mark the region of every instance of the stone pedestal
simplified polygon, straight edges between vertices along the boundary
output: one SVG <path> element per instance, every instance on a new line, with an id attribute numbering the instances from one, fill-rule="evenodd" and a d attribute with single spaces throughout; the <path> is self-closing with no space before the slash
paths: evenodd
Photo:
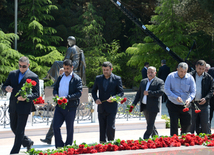
<path id="1" fill-rule="evenodd" d="M 48 100 L 51 105 L 54 101 L 53 100 L 54 95 L 53 97 L 53 88 L 55 87 L 51 86 L 46 86 L 45 89 L 45 96 L 44 94 L 45 98 L 44 96 L 45 102 L 46 104 Z"/>
<path id="2" fill-rule="evenodd" d="M 84 86 L 82 88 L 82 94 L 80 98 L 80 103 L 88 103 L 88 87 Z"/>
<path id="3" fill-rule="evenodd" d="M 50 102 L 48 103 L 53 103 L 54 102 L 53 99 L 54 95 L 53 97 L 53 86 L 47 86 L 45 89 L 45 102 L 46 104 L 48 100 Z M 82 90 L 82 94 L 80 98 L 80 103 L 87 103 L 88 101 L 88 87 L 83 87 Z"/>

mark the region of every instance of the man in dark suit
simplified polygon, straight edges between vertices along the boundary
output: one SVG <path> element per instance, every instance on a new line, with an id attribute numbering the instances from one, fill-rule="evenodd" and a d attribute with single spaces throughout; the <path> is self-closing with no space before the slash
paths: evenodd
<path id="1" fill-rule="evenodd" d="M 167 77 L 170 72 L 170 68 L 166 65 L 166 60 L 161 60 L 161 67 L 159 68 L 158 77 L 164 81 L 164 83 Z"/>
<path id="2" fill-rule="evenodd" d="M 214 108 L 214 97 L 213 95 L 210 100 L 210 124 L 211 124 L 213 116 Z M 208 73 L 209 74 L 211 75 L 214 80 L 214 67 L 210 67 L 212 68 L 209 68 Z M 214 91 L 213 94 L 214 95 Z"/>
<path id="3" fill-rule="evenodd" d="M 10 153 L 11 154 L 18 154 L 22 144 L 25 147 L 27 147 L 27 151 L 30 149 L 33 144 L 33 141 L 26 136 L 24 135 L 25 127 L 27 122 L 28 116 L 31 112 L 33 104 L 33 100 L 39 97 L 39 80 L 37 75 L 31 71 L 29 70 L 30 62 L 29 64 L 29 59 L 26 57 L 21 57 L 19 60 L 19 69 L 10 72 L 6 81 L 2 86 L 2 90 L 7 92 L 11 92 L 9 107 L 10 119 L 10 124 L 12 132 L 15 134 L 15 139 L 13 147 Z M 21 88 L 26 81 L 26 79 L 31 79 L 37 82 L 36 86 L 33 86 L 32 90 L 32 94 L 28 95 L 29 101 L 30 102 L 25 101 L 27 100 L 21 96 L 15 97 L 16 94 Z M 18 103 L 16 102 L 19 101 Z"/>
<path id="4" fill-rule="evenodd" d="M 106 142 L 106 137 L 109 141 L 113 141 L 115 136 L 115 119 L 117 111 L 118 106 L 118 102 L 112 102 L 110 99 L 111 95 L 112 97 L 116 95 L 117 95 L 122 97 L 124 93 L 123 90 L 121 77 L 118 76 L 113 74 L 112 71 L 113 70 L 112 65 L 110 62 L 104 62 L 102 65 L 103 75 L 98 75 L 95 80 L 94 85 L 92 89 L 92 96 L 94 100 L 98 106 L 98 117 L 99 121 L 100 137 L 100 142 L 102 143 Z M 97 90 L 99 90 L 99 96 L 97 96 Z"/>
<path id="5" fill-rule="evenodd" d="M 149 63 L 147 62 L 145 62 L 144 65 L 144 67 L 141 71 L 142 75 L 142 79 L 147 78 L 147 68 L 149 67 Z"/>
<path id="6" fill-rule="evenodd" d="M 159 68 L 158 77 L 164 81 L 164 83 L 166 79 L 170 72 L 170 68 L 166 65 L 166 60 L 161 60 L 161 67 Z M 165 92 L 162 97 L 162 102 L 166 102 L 167 100 L 167 95 L 166 97 Z"/>
<path id="7" fill-rule="evenodd" d="M 67 145 L 72 145 L 73 141 L 73 129 L 76 112 L 76 110 L 79 104 L 81 95 L 82 93 L 82 81 L 80 77 L 76 74 L 73 72 L 73 68 L 72 61 L 69 59 L 65 59 L 63 62 L 64 74 L 63 74 L 58 78 L 53 90 L 53 95 L 55 96 L 64 97 L 68 100 L 67 105 L 64 110 L 56 104 L 53 122 L 53 126 L 55 139 L 55 146 L 56 148 L 61 147 L 63 147 Z M 65 120 L 67 132 L 67 138 L 65 144 L 62 140 L 61 132 L 60 128 L 62 125 Z"/>
<path id="8" fill-rule="evenodd" d="M 195 130 L 197 134 L 203 133 L 208 134 L 210 133 L 210 118 L 209 120 L 210 114 L 210 98 L 212 97 L 213 89 L 213 78 L 207 73 L 205 71 L 206 66 L 206 62 L 203 60 L 198 60 L 195 66 L 196 70 L 189 73 L 193 76 L 193 77 L 196 83 L 196 94 L 191 106 L 192 114 L 192 123 L 190 131 L 192 133 L 194 133 Z M 195 107 L 196 104 L 197 106 L 201 111 L 200 113 L 195 113 L 196 108 Z M 201 126 L 201 128 L 198 127 Z"/>
<path id="9" fill-rule="evenodd" d="M 147 129 L 145 133 L 144 134 L 144 139 L 148 139 L 151 136 L 158 135 L 158 133 L 154 124 L 155 124 L 155 120 L 158 112 L 159 112 L 159 107 L 161 102 L 160 100 L 160 96 L 162 96 L 164 92 L 164 84 L 163 80 L 156 77 L 156 68 L 151 66 L 152 67 L 148 67 L 147 74 L 148 78 L 144 79 L 142 79 L 139 90 L 138 90 L 134 100 L 133 103 L 135 106 L 140 100 L 140 109 L 141 113 L 143 110 L 143 113 L 146 119 L 147 125 Z"/>

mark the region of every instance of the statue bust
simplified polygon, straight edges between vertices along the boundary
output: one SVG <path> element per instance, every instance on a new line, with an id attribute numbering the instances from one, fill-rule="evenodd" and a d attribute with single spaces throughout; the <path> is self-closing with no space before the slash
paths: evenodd
<path id="1" fill-rule="evenodd" d="M 71 36 L 70 35 L 67 39 L 68 43 L 68 47 L 64 60 L 67 59 L 68 59 L 72 60 L 73 66 L 73 72 L 75 73 L 81 77 L 83 86 L 87 85 L 86 84 L 86 80 L 85 71 L 86 66 L 85 59 L 84 55 L 83 50 L 82 50 L 77 46 L 76 45 L 76 41 L 75 37 Z M 59 71 L 63 66 L 63 61 L 55 61 L 51 68 L 48 72 L 48 75 L 43 79 L 49 79 L 51 78 L 54 82 L 54 84 L 59 76 Z"/>

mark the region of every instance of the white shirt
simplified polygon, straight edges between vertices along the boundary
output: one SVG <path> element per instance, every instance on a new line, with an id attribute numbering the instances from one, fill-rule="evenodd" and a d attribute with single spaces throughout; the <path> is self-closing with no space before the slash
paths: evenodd
<path id="1" fill-rule="evenodd" d="M 202 80 L 204 73 L 200 76 L 196 73 L 196 80 L 195 78 L 196 82 L 196 92 L 195 101 L 200 101 L 200 100 L 202 97 L 202 84 L 201 86 Z"/>
<path id="2" fill-rule="evenodd" d="M 149 87 L 151 83 L 154 79 L 154 77 L 150 82 L 148 78 L 148 80 L 145 91 L 148 91 Z M 147 95 L 144 95 L 143 100 L 142 98 L 142 103 L 145 104 L 147 104 Z"/>
<path id="3" fill-rule="evenodd" d="M 67 76 L 65 75 L 63 75 L 60 81 L 59 86 L 59 97 L 66 97 L 68 95 L 69 91 L 69 83 L 72 77 L 73 72 L 71 72 L 71 74 Z"/>

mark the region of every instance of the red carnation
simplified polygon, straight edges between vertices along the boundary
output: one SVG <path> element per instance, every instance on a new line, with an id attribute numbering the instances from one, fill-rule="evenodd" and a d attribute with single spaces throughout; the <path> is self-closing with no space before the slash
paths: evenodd
<path id="1" fill-rule="evenodd" d="M 189 108 L 185 108 L 184 107 L 183 112 L 185 112 L 189 111 Z"/>
<path id="2" fill-rule="evenodd" d="M 56 102 L 60 105 L 62 105 L 62 103 L 63 103 L 61 99 L 60 99 Z"/>
<path id="3" fill-rule="evenodd" d="M 62 101 L 62 103 L 65 103 L 63 104 L 67 103 L 67 99 L 65 98 L 63 98 Z"/>
<path id="4" fill-rule="evenodd" d="M 36 86 L 37 83 L 35 83 L 37 82 L 32 80 L 31 83 L 33 86 Z"/>
<path id="5" fill-rule="evenodd" d="M 121 102 L 121 104 L 122 104 L 127 101 L 127 100 L 126 96 Z"/>
<path id="6" fill-rule="evenodd" d="M 195 110 L 195 113 L 200 113 L 202 111 L 200 110 Z"/>
<path id="7" fill-rule="evenodd" d="M 27 79 L 26 82 L 29 83 L 33 80 L 30 79 Z"/>
<path id="8" fill-rule="evenodd" d="M 130 114 L 132 111 L 132 109 L 129 109 Z"/>
<path id="9" fill-rule="evenodd" d="M 130 106 L 130 109 L 133 109 L 134 107 L 135 106 Z"/>

